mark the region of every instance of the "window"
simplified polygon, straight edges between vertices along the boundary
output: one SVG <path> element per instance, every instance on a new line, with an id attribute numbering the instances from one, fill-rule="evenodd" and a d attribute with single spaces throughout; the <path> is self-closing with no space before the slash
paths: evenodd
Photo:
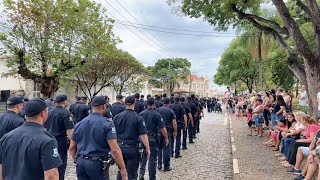
<path id="1" fill-rule="evenodd" d="M 33 92 L 33 97 L 40 97 L 41 93 L 40 92 L 40 84 L 36 83 L 34 83 Z"/>

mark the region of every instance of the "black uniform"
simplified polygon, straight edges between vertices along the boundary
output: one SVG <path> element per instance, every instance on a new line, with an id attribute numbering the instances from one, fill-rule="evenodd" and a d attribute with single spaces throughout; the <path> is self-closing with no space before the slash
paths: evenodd
<path id="1" fill-rule="evenodd" d="M 112 119 L 113 118 L 113 114 L 111 110 L 112 109 L 107 108 L 105 113 L 102 115 L 108 119 Z"/>
<path id="2" fill-rule="evenodd" d="M 111 111 L 113 116 L 115 116 L 124 111 L 125 110 L 125 106 L 122 104 L 118 102 L 116 102 L 112 104 Z"/>
<path id="3" fill-rule="evenodd" d="M 186 104 L 188 105 L 191 111 L 191 116 L 192 114 L 194 124 L 195 124 L 197 120 L 197 116 L 198 112 L 197 105 L 193 102 L 195 101 L 188 101 Z M 192 127 L 191 123 L 188 127 L 189 135 L 189 141 L 193 142 L 192 141 L 192 139 L 193 139 L 195 135 L 194 134 L 194 127 Z"/>
<path id="4" fill-rule="evenodd" d="M 103 179 L 107 179 L 103 176 L 102 169 L 102 165 L 101 161 L 107 156 L 110 151 L 110 148 L 107 142 L 109 140 L 116 139 L 117 137 L 115 129 L 114 124 L 98 113 L 93 112 L 85 118 L 80 122 L 76 124 L 74 132 L 72 136 L 72 140 L 76 142 L 77 146 L 77 179 L 94 179 L 98 180 Z"/>
<path id="5" fill-rule="evenodd" d="M 65 172 L 67 164 L 67 159 L 68 155 L 67 154 L 69 147 L 69 142 L 66 131 L 70 129 L 73 129 L 74 126 L 72 120 L 70 112 L 66 109 L 60 106 L 56 106 L 56 107 L 52 109 L 49 113 L 48 118 L 45 124 L 45 127 L 48 133 L 49 133 L 55 137 L 57 141 L 58 145 L 58 151 L 63 163 L 63 165 L 58 168 L 59 172 L 59 176 L 60 180 L 64 179 Z"/>
<path id="6" fill-rule="evenodd" d="M 39 124 L 32 122 L 26 122 L 25 124 L 19 127 L 3 136 L 0 142 L 0 164 L 2 164 L 2 175 L 4 179 L 12 179 L 40 180 L 44 179 L 44 171 L 59 167 L 63 164 L 60 158 L 58 151 L 58 147 L 57 142 L 54 137 L 45 131 L 43 127 Z"/>
<path id="7" fill-rule="evenodd" d="M 150 179 L 156 179 L 156 175 L 157 157 L 159 149 L 158 133 L 161 129 L 165 127 L 161 114 L 154 109 L 149 108 L 140 113 L 140 114 L 144 119 L 148 133 L 148 137 L 150 149 L 151 154 L 150 154 L 148 170 Z M 140 177 L 144 177 L 147 162 L 147 158 L 145 154 L 144 155 L 141 160 L 140 171 Z"/>
<path id="8" fill-rule="evenodd" d="M 138 114 L 144 110 L 144 104 L 141 103 L 139 99 L 136 99 L 135 102 L 135 109 L 134 109 L 137 114 Z"/>
<path id="9" fill-rule="evenodd" d="M 189 124 L 183 126 L 187 128 L 188 128 L 188 132 L 184 127 L 183 129 L 183 138 L 182 145 L 183 149 L 186 149 L 187 145 L 187 140 L 186 142 L 188 133 L 189 131 L 189 137 L 192 136 L 192 131 L 190 131 L 191 121 L 188 114 L 191 113 L 191 110 L 189 106 L 185 103 L 181 103 L 181 105 L 184 109 L 186 113 L 188 119 L 188 123 Z"/>
<path id="10" fill-rule="evenodd" d="M 147 131 L 143 118 L 137 114 L 134 110 L 126 110 L 121 113 L 115 116 L 114 119 L 114 123 L 116 128 L 118 139 L 118 143 L 121 149 L 128 174 L 128 179 L 137 179 L 138 174 L 137 173 L 139 165 L 139 159 L 140 161 L 139 154 L 139 136 L 145 134 L 147 134 Z M 117 176 L 120 177 L 120 171 Z"/>
<path id="11" fill-rule="evenodd" d="M 158 100 L 155 100 L 155 104 L 156 108 L 159 108 L 163 106 L 163 104 L 160 100 L 156 99 Z"/>
<path id="12" fill-rule="evenodd" d="M 79 105 L 79 102 L 78 102 L 71 104 L 69 108 L 69 112 L 72 114 L 74 114 L 74 110 L 78 103 Z"/>
<path id="13" fill-rule="evenodd" d="M 183 130 L 184 124 L 184 115 L 186 115 L 186 113 L 183 107 L 178 103 L 175 103 L 170 106 L 170 108 L 175 112 L 177 123 L 177 134 L 176 141 L 175 152 L 175 156 L 180 156 L 181 142 L 181 131 Z M 173 148 L 171 154 L 172 156 L 173 154 Z"/>
<path id="14" fill-rule="evenodd" d="M 90 109 L 91 108 L 87 105 L 83 104 L 81 104 L 80 103 L 76 105 L 73 112 L 74 112 L 75 118 L 76 116 L 75 122 L 77 123 L 81 121 L 83 119 L 88 116 Z"/>
<path id="15" fill-rule="evenodd" d="M 0 115 L 0 138 L 5 134 L 16 128 L 20 126 L 25 122 L 23 118 L 19 115 L 12 111 L 8 111 Z"/>

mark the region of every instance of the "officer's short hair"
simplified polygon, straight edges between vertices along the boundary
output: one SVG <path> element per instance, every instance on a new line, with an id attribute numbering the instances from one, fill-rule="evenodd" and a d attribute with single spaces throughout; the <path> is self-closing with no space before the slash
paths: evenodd
<path id="1" fill-rule="evenodd" d="M 151 97 L 147 99 L 147 105 L 151 106 L 155 104 L 155 99 Z"/>
<path id="2" fill-rule="evenodd" d="M 139 97 L 144 98 L 144 95 L 142 95 Z"/>
<path id="3" fill-rule="evenodd" d="M 147 98 L 151 97 L 150 93 L 149 95 L 148 93 Z"/>
<path id="4" fill-rule="evenodd" d="M 161 99 L 161 96 L 156 96 L 156 99 L 159 100 Z"/>
<path id="5" fill-rule="evenodd" d="M 187 100 L 191 101 L 189 100 L 193 99 L 189 96 L 187 98 Z"/>
<path id="6" fill-rule="evenodd" d="M 140 94 L 138 93 L 137 93 L 133 96 L 138 99 L 140 98 Z"/>
<path id="7" fill-rule="evenodd" d="M 177 95 L 174 99 L 175 102 L 179 102 L 180 101 L 180 97 L 178 96 Z"/>
<path id="8" fill-rule="evenodd" d="M 169 104 L 170 103 L 170 99 L 168 98 L 164 98 L 163 101 L 164 104 Z"/>
<path id="9" fill-rule="evenodd" d="M 185 102 L 185 97 L 181 96 L 183 97 L 180 97 L 180 101 L 183 102 Z"/>
<path id="10" fill-rule="evenodd" d="M 173 93 L 169 96 L 174 97 L 174 94 Z"/>
<path id="11" fill-rule="evenodd" d="M 9 109 L 11 109 L 15 108 L 16 105 L 7 105 L 8 110 Z"/>
<path id="12" fill-rule="evenodd" d="M 167 94 L 165 93 L 161 96 L 164 98 L 168 97 L 167 96 Z"/>

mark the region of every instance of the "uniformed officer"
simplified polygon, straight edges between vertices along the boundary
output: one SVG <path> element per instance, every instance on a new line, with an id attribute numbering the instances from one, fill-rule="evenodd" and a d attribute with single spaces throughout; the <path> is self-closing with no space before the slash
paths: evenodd
<path id="1" fill-rule="evenodd" d="M 147 110 L 148 106 L 146 100 L 143 105 L 145 110 L 146 108 Z M 147 99 L 151 97 L 151 95 L 149 93 L 147 96 Z"/>
<path id="2" fill-rule="evenodd" d="M 23 108 L 22 112 L 19 113 L 20 117 L 21 117 L 25 120 L 24 121 L 26 120 L 25 114 L 25 110 L 24 109 L 26 104 L 29 100 L 30 99 L 26 96 L 24 96 L 23 99 L 24 103 L 23 104 Z"/>
<path id="3" fill-rule="evenodd" d="M 175 103 L 174 96 L 174 94 L 172 92 L 170 95 L 170 103 L 173 104 Z"/>
<path id="4" fill-rule="evenodd" d="M 194 124 L 195 120 L 197 117 L 198 112 L 197 107 L 192 101 L 192 98 L 191 97 L 187 97 L 187 103 L 186 103 L 189 108 L 190 108 L 192 117 L 194 121 L 193 122 L 193 123 L 188 126 L 188 131 L 189 131 L 188 135 L 189 139 L 189 143 L 194 143 L 193 139 L 194 137 Z"/>
<path id="5" fill-rule="evenodd" d="M 165 138 L 165 146 L 169 146 L 169 141 L 165 125 L 162 118 L 161 114 L 155 110 L 155 99 L 150 97 L 147 101 L 148 108 L 139 114 L 144 118 L 144 120 L 148 133 L 148 137 L 150 149 L 151 152 L 148 165 L 149 177 L 150 180 L 154 180 L 156 179 L 157 157 L 159 150 L 158 132 L 161 131 L 162 136 Z M 144 177 L 147 161 L 145 154 L 142 157 L 140 168 L 139 179 L 144 179 Z"/>
<path id="6" fill-rule="evenodd" d="M 111 110 L 112 106 L 109 104 L 109 100 L 108 96 L 104 96 L 106 101 L 106 106 L 107 108 L 104 114 L 102 115 L 105 117 L 109 120 L 112 121 L 113 115 L 112 111 Z"/>
<path id="7" fill-rule="evenodd" d="M 52 110 L 54 106 L 54 102 L 53 98 L 49 98 L 45 100 L 46 103 L 48 107 L 48 111 Z"/>
<path id="8" fill-rule="evenodd" d="M 57 167 L 61 166 L 62 162 L 58 152 L 58 147 L 57 142 L 53 136 L 46 132 L 43 126 L 47 119 L 48 115 L 48 109 L 44 100 L 39 98 L 35 98 L 26 103 L 25 109 L 27 120 L 23 125 L 4 135 L 0 141 L 0 170 L 3 179 L 15 179 L 19 180 L 23 179 L 30 180 L 39 180 L 48 179 L 57 180 L 59 179 L 59 175 Z"/>
<path id="9" fill-rule="evenodd" d="M 79 102 L 75 107 L 73 113 L 75 117 L 75 123 L 77 123 L 81 121 L 83 119 L 88 116 L 90 110 L 91 110 L 89 106 L 85 104 L 87 103 L 87 97 L 83 96 L 84 97 L 81 97 Z"/>
<path id="10" fill-rule="evenodd" d="M 114 116 L 115 116 L 120 113 L 124 111 L 125 109 L 125 107 L 123 103 L 123 96 L 121 95 L 117 95 L 116 98 L 116 102 L 112 104 L 111 111 L 113 115 Z"/>
<path id="11" fill-rule="evenodd" d="M 141 95 L 140 97 L 140 101 L 143 105 L 145 101 L 144 100 L 144 95 Z"/>
<path id="12" fill-rule="evenodd" d="M 138 176 L 138 170 L 140 158 L 139 147 L 139 138 L 144 145 L 147 158 L 148 159 L 150 155 L 150 149 L 149 144 L 146 127 L 143 118 L 134 111 L 135 107 L 135 98 L 129 95 L 125 100 L 126 110 L 114 117 L 114 121 L 118 137 L 118 143 L 121 149 L 128 174 L 128 180 L 136 180 Z M 118 178 L 116 179 L 120 180 L 121 178 L 118 172 Z"/>
<path id="13" fill-rule="evenodd" d="M 45 124 L 45 127 L 48 133 L 49 133 L 55 137 L 57 141 L 58 145 L 58 151 L 63 163 L 63 165 L 59 167 L 58 166 L 59 174 L 59 178 L 60 180 L 64 180 L 64 177 L 67 164 L 67 160 L 68 156 L 67 154 L 69 147 L 69 141 L 71 138 L 73 131 L 73 127 L 74 127 L 70 113 L 66 108 L 68 105 L 68 99 L 66 95 L 58 95 L 55 99 L 56 105 L 49 113 L 48 118 Z"/>
<path id="14" fill-rule="evenodd" d="M 175 102 L 169 107 L 175 112 L 177 123 L 177 134 L 176 139 L 175 154 L 175 158 L 179 158 L 182 157 L 181 152 L 180 154 L 181 146 L 181 136 L 184 126 L 184 124 L 187 124 L 187 120 L 186 113 L 184 109 L 180 104 L 179 96 L 174 98 Z M 172 148 L 171 156 L 173 157 L 173 150 Z M 173 148 L 173 143 L 172 146 Z"/>
<path id="15" fill-rule="evenodd" d="M 101 96 L 96 96 L 98 97 L 94 97 L 91 103 L 92 107 L 92 113 L 81 121 L 76 124 L 74 132 L 71 139 L 70 148 L 70 153 L 72 157 L 75 161 L 77 165 L 76 171 L 78 180 L 86 180 L 90 179 L 99 180 L 108 180 L 110 177 L 104 177 L 103 170 L 102 172 L 103 165 L 102 161 L 106 159 L 110 150 L 113 157 L 119 167 L 120 167 L 122 179 L 127 179 L 127 174 L 121 151 L 117 143 L 117 136 L 115 127 L 113 123 L 105 118 L 102 114 L 106 111 L 106 104 L 105 97 Z"/>
<path id="16" fill-rule="evenodd" d="M 170 105 L 170 99 L 168 98 L 164 98 L 163 100 L 164 106 L 161 107 L 156 110 L 161 114 L 161 115 L 164 121 L 167 130 L 169 142 L 169 146 L 165 146 L 165 140 L 164 136 L 161 136 L 159 151 L 158 158 L 158 169 L 161 170 L 162 168 L 162 164 L 164 167 L 164 171 L 171 171 L 172 169 L 170 165 L 171 151 L 173 142 L 176 137 L 177 133 L 177 126 L 176 117 L 174 111 L 169 107 Z"/>
<path id="17" fill-rule="evenodd" d="M 144 105 L 140 102 L 139 97 L 140 99 L 140 95 L 141 94 L 137 93 L 133 96 L 135 97 L 135 109 L 134 109 L 137 114 L 138 112 L 138 114 L 144 110 Z"/>
<path id="18" fill-rule="evenodd" d="M 108 96 L 104 96 L 106 100 L 106 107 L 109 109 L 111 109 L 110 98 Z"/>
<path id="19" fill-rule="evenodd" d="M 163 103 L 161 101 L 161 96 L 156 95 L 155 106 L 156 109 L 163 106 Z"/>
<path id="20" fill-rule="evenodd" d="M 185 150 L 187 149 L 187 138 L 189 132 L 189 137 L 192 136 L 192 131 L 189 130 L 189 126 L 193 126 L 194 123 L 193 118 L 192 116 L 190 107 L 186 104 L 185 99 L 185 97 L 180 97 L 180 101 L 183 108 L 185 109 L 188 120 L 187 124 L 184 124 L 183 134 L 182 149 Z"/>
<path id="21" fill-rule="evenodd" d="M 74 112 L 74 108 L 75 108 L 78 103 L 79 105 L 79 102 L 81 98 L 80 96 L 76 96 L 76 102 L 70 105 L 69 110 L 69 111 L 71 114 L 71 116 Z"/>
<path id="22" fill-rule="evenodd" d="M 5 134 L 16 128 L 20 126 L 25 122 L 24 119 L 18 114 L 22 112 L 24 104 L 23 97 L 19 96 L 12 96 L 8 98 L 7 103 L 7 108 L 8 110 L 4 113 L 0 115 L 0 138 Z"/>

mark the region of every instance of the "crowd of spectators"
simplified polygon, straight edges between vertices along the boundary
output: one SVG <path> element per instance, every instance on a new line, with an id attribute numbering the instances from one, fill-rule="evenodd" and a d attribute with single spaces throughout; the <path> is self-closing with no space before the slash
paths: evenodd
<path id="1" fill-rule="evenodd" d="M 320 124 L 317 119 L 312 118 L 313 114 L 308 114 L 308 96 L 304 86 L 301 86 L 300 93 L 295 96 L 299 101 L 299 106 L 293 106 L 293 101 L 294 97 L 290 91 L 279 88 L 250 95 L 245 94 L 233 97 L 228 99 L 227 104 L 228 113 L 234 114 L 236 120 L 246 119 L 248 127 L 248 136 L 255 136 L 269 138 L 264 144 L 277 154 L 274 155 L 278 158 L 282 167 L 287 168 L 287 173 L 298 175 L 293 179 L 298 180 L 302 179 L 311 180 L 319 168 L 320 171 Z M 320 117 L 320 91 L 316 97 L 319 105 L 318 110 L 319 110 L 318 117 Z M 303 161 L 306 161 L 305 165 L 302 167 Z M 320 179 L 320 172 L 317 178 Z"/>

